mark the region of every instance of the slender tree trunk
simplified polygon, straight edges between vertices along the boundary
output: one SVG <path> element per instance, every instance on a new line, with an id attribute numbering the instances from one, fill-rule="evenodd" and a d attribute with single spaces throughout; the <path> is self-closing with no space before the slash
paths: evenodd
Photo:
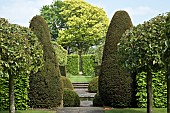
<path id="1" fill-rule="evenodd" d="M 14 103 L 15 105 L 14 96 L 14 77 L 15 76 L 11 75 L 9 77 L 9 105 L 10 103 L 9 109 L 9 113 L 15 113 L 15 107 Z"/>
<path id="2" fill-rule="evenodd" d="M 167 113 L 170 113 L 170 67 L 168 66 L 166 66 L 166 70 L 167 74 L 166 72 L 167 82 Z"/>
<path id="3" fill-rule="evenodd" d="M 152 113 L 152 103 L 153 105 L 152 101 L 152 97 L 153 99 L 152 94 L 152 74 L 150 70 L 147 70 L 147 113 Z"/>
<path id="4" fill-rule="evenodd" d="M 83 66 L 82 57 L 82 51 L 80 49 L 79 54 L 79 71 L 82 72 L 83 72 L 83 67 L 82 64 Z"/>

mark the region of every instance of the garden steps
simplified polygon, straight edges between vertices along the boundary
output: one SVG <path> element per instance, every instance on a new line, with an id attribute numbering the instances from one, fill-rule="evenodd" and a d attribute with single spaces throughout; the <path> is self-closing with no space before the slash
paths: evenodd
<path id="1" fill-rule="evenodd" d="M 88 88 L 89 83 L 85 82 L 76 82 L 72 83 L 74 88 L 77 89 L 84 89 Z"/>

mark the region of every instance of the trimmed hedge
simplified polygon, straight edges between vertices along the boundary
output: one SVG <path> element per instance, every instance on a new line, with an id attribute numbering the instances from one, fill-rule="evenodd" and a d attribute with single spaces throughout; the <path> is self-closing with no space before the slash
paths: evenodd
<path id="1" fill-rule="evenodd" d="M 99 85 L 98 90 L 99 88 L 99 94 L 101 97 L 103 101 L 105 106 L 109 106 L 121 108 L 128 107 L 132 107 L 132 102 L 134 97 L 132 97 L 133 93 L 132 83 L 133 81 L 129 73 L 123 68 L 119 65 L 119 58 L 120 58 L 117 53 L 117 44 L 118 44 L 123 33 L 132 26 L 132 23 L 130 18 L 127 12 L 125 11 L 117 11 L 114 15 L 109 26 L 108 31 L 106 37 L 106 41 L 104 47 L 103 55 L 102 59 L 101 70 L 99 77 Z"/>
<path id="2" fill-rule="evenodd" d="M 101 65 L 102 61 L 103 52 L 104 44 L 103 44 L 99 46 L 98 46 L 95 52 L 95 62 L 98 64 L 96 65 Z"/>
<path id="3" fill-rule="evenodd" d="M 167 85 L 166 81 L 165 72 L 163 71 L 159 71 L 155 73 L 152 72 L 152 77 L 153 77 L 152 81 L 153 95 L 153 106 L 157 108 L 166 108 L 167 106 Z M 136 78 L 137 84 L 137 95 L 136 93 L 138 104 L 137 102 L 138 107 L 146 108 L 147 106 L 147 94 L 146 83 L 147 85 L 146 78 L 146 72 L 142 72 L 138 74 Z"/>
<path id="4" fill-rule="evenodd" d="M 94 70 L 95 65 L 94 67 L 95 63 L 94 65 L 95 59 L 95 57 L 96 56 L 92 55 L 88 54 L 90 55 L 82 55 L 82 59 L 83 65 L 82 63 L 83 67 L 83 76 L 95 76 L 95 68 Z"/>
<path id="5" fill-rule="evenodd" d="M 102 107 L 103 106 L 103 102 L 98 92 L 97 92 L 94 97 L 93 102 L 93 106 L 98 107 Z"/>
<path id="6" fill-rule="evenodd" d="M 64 107 L 79 107 L 80 105 L 80 99 L 77 93 L 74 91 L 70 89 L 66 89 L 65 87 L 64 92 L 63 99 L 63 103 Z"/>
<path id="7" fill-rule="evenodd" d="M 52 44 L 55 50 L 56 56 L 59 62 L 59 65 L 62 66 L 66 66 L 67 64 L 67 59 L 68 51 L 63 48 L 63 47 L 56 42 L 52 41 Z"/>
<path id="8" fill-rule="evenodd" d="M 79 74 L 79 55 L 75 54 L 70 54 L 72 55 L 68 55 L 67 58 L 67 63 L 66 67 L 67 69 L 67 73 L 69 73 L 73 75 L 74 76 L 78 76 Z"/>
<path id="9" fill-rule="evenodd" d="M 63 83 L 63 87 L 69 89 L 73 90 L 74 88 L 70 80 L 71 79 L 66 78 L 68 77 L 62 76 L 61 75 L 61 79 Z"/>
<path id="10" fill-rule="evenodd" d="M 99 76 L 95 77 L 89 82 L 88 89 L 89 92 L 96 93 L 98 92 L 98 77 Z"/>
<path id="11" fill-rule="evenodd" d="M 51 39 L 49 30 L 47 25 L 44 19 L 40 16 L 34 16 L 31 21 L 30 26 L 30 27 L 34 32 L 37 36 L 39 40 L 43 46 L 43 52 L 44 52 L 43 56 L 44 62 L 44 66 L 34 75 L 33 73 L 30 77 L 30 86 L 29 95 L 30 101 L 29 103 L 30 107 L 35 108 L 54 108 L 60 106 L 61 104 L 63 92 L 63 87 L 62 82 L 60 76 L 59 66 L 58 59 L 57 59 L 55 51 L 51 43 Z"/>

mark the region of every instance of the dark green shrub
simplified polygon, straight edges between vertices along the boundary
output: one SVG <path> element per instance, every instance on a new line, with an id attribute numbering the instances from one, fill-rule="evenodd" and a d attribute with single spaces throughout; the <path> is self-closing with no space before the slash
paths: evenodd
<path id="1" fill-rule="evenodd" d="M 34 75 L 33 73 L 30 77 L 30 88 L 29 93 L 30 103 L 30 107 L 39 108 L 54 108 L 60 106 L 62 100 L 63 90 L 62 82 L 60 78 L 59 64 L 57 59 L 55 51 L 51 43 L 51 39 L 49 30 L 47 25 L 44 19 L 40 16 L 37 16 L 33 17 L 30 24 L 30 28 L 32 29 L 37 36 L 39 40 L 43 46 L 43 52 L 44 52 L 43 56 L 44 62 L 44 66 Z"/>
<path id="2" fill-rule="evenodd" d="M 93 102 L 93 106 L 100 107 L 104 106 L 103 105 L 103 102 L 98 92 L 97 92 L 95 96 L 94 97 Z"/>
<path id="3" fill-rule="evenodd" d="M 70 89 L 66 89 L 65 87 L 64 92 L 63 99 L 63 103 L 64 107 L 79 107 L 80 105 L 80 99 L 77 93 L 74 91 Z"/>
<path id="4" fill-rule="evenodd" d="M 69 89 L 73 90 L 74 88 L 71 82 L 67 77 L 63 76 L 61 76 L 61 79 L 63 83 L 63 87 Z"/>
<path id="5" fill-rule="evenodd" d="M 78 76 L 79 74 L 79 55 L 75 54 L 70 54 L 72 55 L 68 55 L 67 58 L 67 64 L 66 69 L 67 67 L 67 73 L 69 73 L 73 75 L 74 76 Z"/>
<path id="6" fill-rule="evenodd" d="M 89 83 L 88 87 L 88 91 L 94 93 L 92 92 L 97 93 L 98 89 L 98 76 L 96 77 L 94 77 Z"/>
<path id="7" fill-rule="evenodd" d="M 130 107 L 132 102 L 133 97 L 132 96 L 132 79 L 130 75 L 124 68 L 120 67 L 119 62 L 119 57 L 117 53 L 117 44 L 118 44 L 123 33 L 132 26 L 132 23 L 130 18 L 127 12 L 123 11 L 117 11 L 114 15 L 109 26 L 108 31 L 106 37 L 106 41 L 104 47 L 103 55 L 102 59 L 101 70 L 99 77 L 99 94 L 101 97 L 104 103 L 104 105 L 108 106 L 117 107 Z"/>
<path id="8" fill-rule="evenodd" d="M 95 76 L 94 67 L 95 67 L 94 64 L 95 60 L 95 56 L 93 55 L 89 55 L 91 54 L 87 55 L 82 55 L 83 69 L 83 76 Z"/>
<path id="9" fill-rule="evenodd" d="M 28 104 L 29 98 L 28 100 L 29 77 L 30 71 L 35 72 L 42 63 L 42 48 L 36 36 L 30 29 L 14 24 L 10 24 L 6 19 L 2 18 L 0 18 L 0 111 L 9 110 L 9 79 L 12 75 L 14 78 L 14 91 L 15 109 L 18 110 L 23 110 L 28 109 Z"/>

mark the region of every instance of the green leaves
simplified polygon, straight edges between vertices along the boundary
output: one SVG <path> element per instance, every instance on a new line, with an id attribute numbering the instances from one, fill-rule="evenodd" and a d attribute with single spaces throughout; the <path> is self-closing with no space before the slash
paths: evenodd
<path id="1" fill-rule="evenodd" d="M 6 19 L 0 19 L 0 95 L 2 95 L 0 98 L 0 110 L 7 110 L 8 106 L 8 84 L 9 76 L 14 76 L 16 84 L 14 86 L 18 88 L 15 90 L 16 100 L 16 108 L 19 109 L 27 109 L 28 107 L 27 103 L 28 99 L 28 94 L 27 90 L 28 86 L 28 77 L 31 71 L 33 74 L 39 68 L 42 66 L 42 55 L 43 53 L 42 48 L 37 38 L 30 29 L 13 24 L 9 24 Z"/>
<path id="2" fill-rule="evenodd" d="M 118 45 L 118 49 L 119 53 L 123 56 L 122 63 L 125 62 L 124 66 L 130 69 L 131 70 L 138 70 L 142 69 L 143 71 L 148 67 L 151 69 L 158 69 L 164 65 L 161 58 L 162 56 L 163 51 L 165 51 L 168 46 L 168 40 L 166 36 L 166 17 L 168 16 L 164 15 L 160 15 L 146 22 L 143 23 L 145 24 L 140 24 L 128 31 L 123 35 L 119 44 Z"/>
<path id="3" fill-rule="evenodd" d="M 69 50 L 73 52 L 77 52 L 79 50 L 86 52 L 91 46 L 96 45 L 97 45 L 103 41 L 108 27 L 109 21 L 107 17 L 105 12 L 101 8 L 95 7 L 83 1 L 71 0 L 73 1 L 67 0 L 63 1 L 56 0 L 52 5 L 48 6 L 44 6 L 41 10 L 41 14 L 45 19 L 48 23 L 53 39 L 57 39 L 57 42 L 65 48 L 69 48 Z M 55 37 L 53 37 L 53 36 L 57 36 Z"/>

